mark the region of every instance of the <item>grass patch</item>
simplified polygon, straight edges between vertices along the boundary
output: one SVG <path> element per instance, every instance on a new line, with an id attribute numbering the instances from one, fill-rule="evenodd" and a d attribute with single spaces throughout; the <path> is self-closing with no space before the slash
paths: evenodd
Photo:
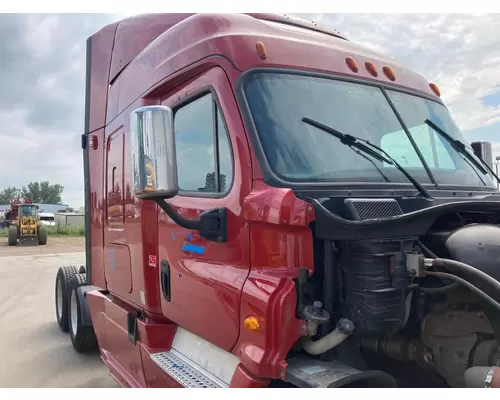
<path id="1" fill-rule="evenodd" d="M 56 236 L 82 237 L 85 236 L 85 226 L 56 226 L 54 227 L 47 227 L 48 231 L 48 235 L 53 237 Z M 0 237 L 8 237 L 8 229 L 0 229 Z"/>
<path id="2" fill-rule="evenodd" d="M 85 228 L 82 224 L 82 226 L 76 226 L 70 225 L 72 226 L 64 226 L 48 227 L 48 232 L 49 236 L 64 236 L 81 237 L 85 236 Z"/>

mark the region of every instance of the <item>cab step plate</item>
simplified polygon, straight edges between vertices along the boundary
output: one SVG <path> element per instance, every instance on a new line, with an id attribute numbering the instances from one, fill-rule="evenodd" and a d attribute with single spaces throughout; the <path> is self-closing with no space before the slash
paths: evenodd
<path id="1" fill-rule="evenodd" d="M 189 388 L 227 388 L 228 386 L 223 382 L 172 348 L 172 351 L 151 354 L 151 358 L 159 367 L 183 386 Z"/>

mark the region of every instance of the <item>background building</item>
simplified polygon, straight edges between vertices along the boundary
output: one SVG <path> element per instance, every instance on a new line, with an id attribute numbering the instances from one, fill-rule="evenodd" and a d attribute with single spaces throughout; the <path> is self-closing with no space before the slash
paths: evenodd
<path id="1" fill-rule="evenodd" d="M 39 208 L 39 212 L 43 212 L 52 213 L 69 208 L 69 206 L 64 204 L 44 204 L 38 203 Z M 8 205 L 0 205 L 0 213 L 2 213 L 2 215 L 6 211 L 10 209 L 10 204 L 6 204 Z"/>
<path id="2" fill-rule="evenodd" d="M 85 217 L 83 214 L 71 213 L 59 213 L 55 212 L 54 215 L 55 225 L 58 226 L 84 226 L 85 224 Z"/>

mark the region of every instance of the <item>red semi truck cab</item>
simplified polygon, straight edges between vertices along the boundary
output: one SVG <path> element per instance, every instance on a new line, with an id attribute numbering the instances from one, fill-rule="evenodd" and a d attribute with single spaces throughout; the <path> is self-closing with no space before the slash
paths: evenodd
<path id="1" fill-rule="evenodd" d="M 419 369 L 436 340 L 434 333 L 421 332 L 419 322 L 429 314 L 438 325 L 440 312 L 409 313 L 429 279 L 409 267 L 419 254 L 415 246 L 440 253 L 439 231 L 451 231 L 444 225 L 449 215 L 467 215 L 480 209 L 496 215 L 498 194 L 490 166 L 475 155 L 456 148 L 464 139 L 441 100 L 438 87 L 389 58 L 352 43 L 338 33 L 290 16 L 266 14 L 155 14 L 132 17 L 105 27 L 87 40 L 86 126 L 83 137 L 86 208 L 86 265 L 77 271 L 73 266 L 60 268 L 56 281 L 56 311 L 60 328 L 69 331 L 74 348 L 81 353 L 98 349 L 112 376 L 124 387 L 333 387 L 361 385 L 395 387 L 417 372 L 401 376 L 369 361 L 369 350 L 398 362 L 392 346 L 379 344 L 402 332 L 400 350 L 420 339 L 412 363 Z M 463 386 L 472 379 L 467 365 L 451 374 L 443 359 L 437 367 L 423 366 L 450 386 Z"/>

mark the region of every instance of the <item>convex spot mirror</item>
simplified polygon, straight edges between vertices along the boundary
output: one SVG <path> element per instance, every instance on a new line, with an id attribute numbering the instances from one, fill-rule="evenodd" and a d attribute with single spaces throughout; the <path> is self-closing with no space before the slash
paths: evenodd
<path id="1" fill-rule="evenodd" d="M 147 106 L 134 110 L 131 115 L 130 128 L 133 191 L 136 197 L 141 199 L 170 198 L 176 196 L 178 192 L 178 184 L 176 154 L 173 124 L 173 112 L 170 108 L 163 106 Z"/>

